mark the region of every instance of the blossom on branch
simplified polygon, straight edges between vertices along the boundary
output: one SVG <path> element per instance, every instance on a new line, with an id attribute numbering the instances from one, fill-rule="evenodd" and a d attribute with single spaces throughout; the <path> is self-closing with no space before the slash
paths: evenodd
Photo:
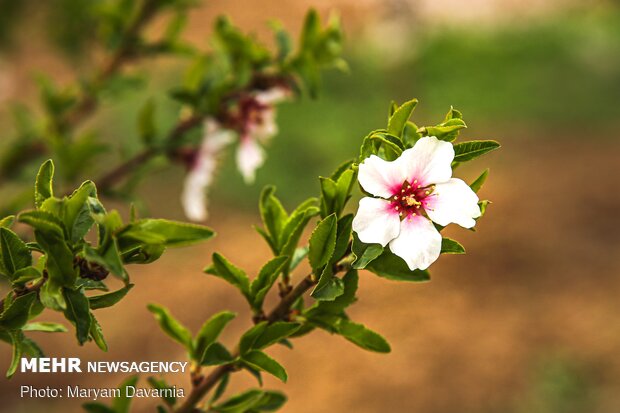
<path id="1" fill-rule="evenodd" d="M 265 91 L 257 92 L 240 103 L 239 116 L 240 120 L 239 145 L 236 155 L 237 166 L 247 184 L 254 183 L 256 170 L 263 165 L 266 157 L 262 146 L 268 143 L 278 132 L 278 127 L 276 121 L 276 110 L 275 105 L 289 98 L 291 92 L 283 87 L 275 87 Z"/>
<path id="2" fill-rule="evenodd" d="M 433 223 L 443 226 L 454 223 L 466 228 L 472 228 L 481 213 L 478 203 L 478 196 L 462 179 L 452 178 L 451 164 L 455 155 L 452 144 L 433 137 L 423 137 L 417 141 L 414 147 L 404 151 L 400 157 L 390 163 L 373 154 L 359 165 L 359 182 L 363 189 L 375 197 L 365 197 L 360 200 L 359 208 L 353 222 L 353 229 L 363 243 L 377 243 L 384 247 L 389 244 L 390 250 L 405 261 L 411 270 L 427 268 L 440 256 L 442 237 Z"/>
<path id="3" fill-rule="evenodd" d="M 185 214 L 190 220 L 197 221 L 205 221 L 208 215 L 207 208 L 207 196 L 206 192 L 211 184 L 217 167 L 218 158 L 223 149 L 234 141 L 234 132 L 228 129 L 222 128 L 218 122 L 209 117 L 204 123 L 204 134 L 200 148 L 194 157 L 190 165 L 190 169 L 185 179 L 182 197 L 182 203 Z"/>

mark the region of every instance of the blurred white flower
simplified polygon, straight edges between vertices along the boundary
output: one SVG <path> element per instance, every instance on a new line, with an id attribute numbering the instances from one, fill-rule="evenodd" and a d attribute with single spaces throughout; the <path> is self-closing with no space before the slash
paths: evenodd
<path id="1" fill-rule="evenodd" d="M 201 146 L 195 158 L 185 179 L 182 195 L 182 204 L 186 215 L 190 220 L 197 221 L 205 221 L 208 215 L 207 208 L 207 191 L 212 182 L 217 166 L 218 157 L 222 150 L 234 141 L 235 133 L 231 130 L 223 128 L 214 119 L 208 118 L 204 124 L 204 134 Z"/>
<path id="2" fill-rule="evenodd" d="M 256 93 L 241 109 L 244 122 L 236 156 L 237 166 L 247 184 L 254 182 L 257 169 L 262 166 L 265 160 L 265 153 L 262 146 L 268 143 L 272 137 L 278 133 L 278 127 L 276 121 L 276 110 L 275 105 L 289 98 L 291 94 L 288 89 L 281 87 L 275 87 L 268 90 Z"/>
<path id="3" fill-rule="evenodd" d="M 359 165 L 359 182 L 365 191 L 375 196 L 361 198 L 358 211 L 353 221 L 353 229 L 363 243 L 378 243 L 385 247 L 389 243 L 390 250 L 405 261 L 411 270 L 428 268 L 440 255 L 442 237 L 433 224 L 433 222 L 443 226 L 454 223 L 469 229 L 475 225 L 475 219 L 481 215 L 477 195 L 464 181 L 452 177 L 451 163 L 455 154 L 451 143 L 439 140 L 435 137 L 424 137 L 417 141 L 413 148 L 405 150 L 399 158 L 390 162 L 373 155 Z"/>

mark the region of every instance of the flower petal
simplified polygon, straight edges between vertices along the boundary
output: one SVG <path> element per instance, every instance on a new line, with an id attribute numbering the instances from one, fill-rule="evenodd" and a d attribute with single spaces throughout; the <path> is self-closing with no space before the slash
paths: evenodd
<path id="1" fill-rule="evenodd" d="M 203 140 L 195 161 L 185 179 L 181 200 L 184 211 L 188 219 L 195 221 L 202 221 L 206 220 L 208 216 L 207 209 L 207 200 L 206 191 L 213 181 L 213 177 L 217 168 L 217 158 L 222 150 L 234 140 L 234 132 L 229 130 L 220 128 L 218 123 L 214 120 L 208 119 L 204 125 L 204 135 Z"/>
<path id="2" fill-rule="evenodd" d="M 442 237 L 430 220 L 425 217 L 419 215 L 414 217 L 404 219 L 400 224 L 400 235 L 389 243 L 389 247 L 392 252 L 403 259 L 411 270 L 419 269 L 423 270 L 428 268 L 440 256 Z"/>
<path id="3" fill-rule="evenodd" d="M 262 166 L 265 160 L 265 155 L 263 150 L 256 140 L 250 137 L 242 137 L 236 154 L 237 166 L 247 184 L 254 183 L 256 171 L 260 166 Z"/>
<path id="4" fill-rule="evenodd" d="M 365 197 L 360 200 L 357 213 L 353 220 L 352 227 L 357 234 L 360 240 L 365 243 L 377 243 L 384 246 L 393 239 L 398 236 L 400 228 L 400 221 L 398 213 L 392 211 L 388 202 L 384 200 L 375 198 Z"/>
<path id="5" fill-rule="evenodd" d="M 478 204 L 479 199 L 475 192 L 461 179 L 453 178 L 444 183 L 437 184 L 433 193 L 425 199 L 424 207 L 429 217 L 438 224 L 445 226 L 451 223 L 455 223 L 466 228 L 472 228 L 475 224 L 474 218 L 478 218 L 481 214 Z"/>
<path id="6" fill-rule="evenodd" d="M 406 178 L 403 172 L 398 159 L 394 161 L 386 161 L 375 155 L 371 155 L 359 165 L 358 179 L 360 184 L 366 192 L 379 197 L 388 198 L 400 190 L 403 183 Z"/>
<path id="7" fill-rule="evenodd" d="M 423 186 L 447 181 L 452 175 L 452 171 L 451 164 L 455 155 L 453 147 L 451 143 L 440 140 L 433 136 L 421 138 L 417 141 L 413 148 L 405 150 L 397 160 L 404 176 L 410 183 L 417 179 L 419 184 Z"/>

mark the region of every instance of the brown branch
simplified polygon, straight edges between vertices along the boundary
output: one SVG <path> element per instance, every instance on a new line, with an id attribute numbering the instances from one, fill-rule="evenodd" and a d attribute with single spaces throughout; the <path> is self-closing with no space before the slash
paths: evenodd
<path id="1" fill-rule="evenodd" d="M 197 383 L 188 396 L 185 401 L 176 411 L 176 413 L 192 413 L 197 405 L 227 373 L 234 371 L 236 369 L 231 365 L 223 365 L 212 371 L 209 375 L 204 377 Z M 266 320 L 271 323 L 280 320 L 284 320 L 288 318 L 288 314 L 291 306 L 294 302 L 317 283 L 313 280 L 312 275 L 308 275 L 295 287 L 286 295 L 282 297 L 280 301 L 266 317 Z"/>
<path id="2" fill-rule="evenodd" d="M 27 294 L 31 292 L 38 291 L 42 287 L 46 280 L 45 276 L 36 282 L 36 283 L 28 285 L 23 288 L 13 290 L 13 299 Z M 5 299 L 0 299 L 0 311 L 4 310 Z"/>

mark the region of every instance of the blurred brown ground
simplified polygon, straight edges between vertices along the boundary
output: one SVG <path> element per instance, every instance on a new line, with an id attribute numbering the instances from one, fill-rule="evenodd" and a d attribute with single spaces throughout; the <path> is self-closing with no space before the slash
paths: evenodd
<path id="1" fill-rule="evenodd" d="M 352 309 L 352 318 L 382 332 L 394 346 L 391 355 L 365 353 L 339 337 L 320 332 L 295 341 L 295 351 L 282 348 L 270 352 L 287 367 L 291 381 L 285 386 L 267 377 L 266 387 L 285 389 L 290 399 L 284 411 L 297 413 L 358 412 L 423 412 L 436 413 L 501 411 L 527 397 L 532 371 L 543 358 L 562 356 L 588 368 L 588 378 L 597 388 L 597 412 L 615 412 L 620 408 L 616 393 L 620 385 L 620 359 L 616 356 L 620 341 L 618 292 L 620 287 L 618 253 L 617 222 L 599 218 L 614 217 L 620 206 L 620 194 L 600 177 L 616 176 L 618 143 L 567 140 L 562 147 L 539 140 L 509 141 L 500 152 L 489 157 L 493 174 L 481 193 L 494 201 L 476 233 L 456 229 L 451 231 L 467 248 L 467 256 L 443 256 L 433 267 L 433 282 L 425 284 L 398 284 L 361 272 L 359 302 Z M 136 287 L 116 309 L 98 311 L 111 350 L 105 355 L 91 345 L 78 349 L 71 334 L 49 335 L 44 340 L 46 351 L 56 356 L 77 356 L 85 360 L 183 360 L 178 347 L 159 332 L 144 305 L 152 300 L 167 306 L 194 331 L 214 312 L 232 306 L 240 315 L 225 333 L 224 342 L 234 345 L 237 335 L 250 325 L 245 305 L 231 287 L 200 272 L 214 249 L 222 252 L 251 273 L 256 271 L 268 250 L 249 226 L 258 221 L 256 216 L 240 216 L 227 207 L 214 212 L 211 223 L 220 233 L 215 241 L 195 248 L 172 251 L 155 266 L 131 269 Z M 80 401 L 20 401 L 16 396 L 20 384 L 116 386 L 123 375 L 17 375 L 11 382 L 2 382 L 1 397 L 13 404 L 11 412 L 37 412 L 39 406 L 49 412 L 77 411 Z M 245 373 L 234 376 L 233 389 L 254 384 Z M 151 411 L 153 400 L 137 400 L 138 411 Z M 169 381 L 187 386 L 186 376 L 170 374 Z M 10 354 L 3 345 L 0 370 L 5 369 Z"/>

